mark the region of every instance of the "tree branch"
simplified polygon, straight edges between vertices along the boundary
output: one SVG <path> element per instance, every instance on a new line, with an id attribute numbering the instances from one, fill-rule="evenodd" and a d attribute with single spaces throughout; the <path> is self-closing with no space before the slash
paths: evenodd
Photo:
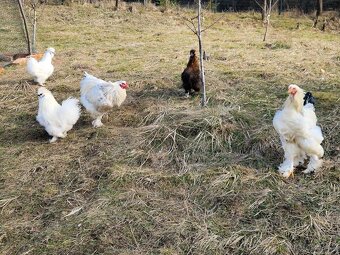
<path id="1" fill-rule="evenodd" d="M 193 33 L 197 35 L 198 32 L 195 25 L 193 21 L 193 19 L 197 18 L 196 17 L 191 19 L 185 18 L 187 17 L 182 17 L 184 20 L 190 23 L 193 27 L 193 28 L 191 27 L 185 22 L 185 24 Z"/>
<path id="2" fill-rule="evenodd" d="M 261 4 L 256 0 L 254 0 L 259 7 L 263 10 L 263 8 Z"/>
<path id="3" fill-rule="evenodd" d="M 191 20 L 194 20 L 198 18 L 198 16 L 194 16 L 196 17 L 191 18 Z"/>
<path id="4" fill-rule="evenodd" d="M 211 24 L 205 28 L 200 31 L 203 32 L 215 25 L 215 24 L 221 20 L 225 17 L 225 14 L 224 14 L 219 18 L 217 19 Z"/>
<path id="5" fill-rule="evenodd" d="M 197 35 L 197 31 L 196 31 L 190 27 L 186 22 L 185 25 L 196 35 Z"/>
<path id="6" fill-rule="evenodd" d="M 277 4 L 279 0 L 277 0 L 273 3 L 275 4 L 272 4 L 272 0 L 270 0 L 269 14 L 271 12 L 273 7 Z"/>

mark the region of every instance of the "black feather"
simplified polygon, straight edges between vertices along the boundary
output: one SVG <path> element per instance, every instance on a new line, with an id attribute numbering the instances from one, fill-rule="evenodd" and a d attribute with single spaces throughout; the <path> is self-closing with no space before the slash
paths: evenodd
<path id="1" fill-rule="evenodd" d="M 315 101 L 316 102 L 314 97 L 313 96 L 311 92 L 306 92 L 304 98 L 304 105 L 308 104 L 309 103 L 313 104 L 314 105 L 315 105 Z"/>

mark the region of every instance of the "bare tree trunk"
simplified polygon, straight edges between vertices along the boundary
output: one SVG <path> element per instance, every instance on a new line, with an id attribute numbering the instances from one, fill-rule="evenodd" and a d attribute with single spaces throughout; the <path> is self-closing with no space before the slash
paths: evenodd
<path id="1" fill-rule="evenodd" d="M 198 0 L 198 22 L 197 33 L 199 44 L 200 62 L 200 76 L 202 84 L 202 94 L 201 105 L 202 107 L 206 106 L 207 102 L 206 98 L 205 81 L 204 69 L 203 58 L 203 49 L 201 31 L 201 0 Z"/>
<path id="2" fill-rule="evenodd" d="M 118 10 L 118 8 L 119 0 L 116 0 L 115 3 L 115 9 Z"/>
<path id="3" fill-rule="evenodd" d="M 317 17 L 321 15 L 322 15 L 323 9 L 323 0 L 317 0 L 317 11 L 316 15 Z"/>
<path id="4" fill-rule="evenodd" d="M 269 20 L 270 16 L 268 15 L 267 14 L 267 18 L 265 22 L 265 31 L 263 41 L 266 41 L 267 31 L 268 33 Z"/>
<path id="5" fill-rule="evenodd" d="M 265 31 L 263 41 L 266 41 L 266 39 L 270 23 L 270 17 L 272 9 L 278 2 L 280 0 L 275 0 L 273 3 L 273 0 L 269 0 L 267 5 L 267 0 L 265 0 L 264 6 L 263 9 L 265 13 L 265 22 L 264 20 L 265 27 Z"/>
<path id="6" fill-rule="evenodd" d="M 22 16 L 24 23 L 24 28 L 27 40 L 28 52 L 31 56 L 32 53 L 30 41 L 28 30 L 26 17 L 24 13 L 23 6 L 21 0 L 17 0 L 17 1 L 19 5 L 20 12 Z"/>
<path id="7" fill-rule="evenodd" d="M 284 9 L 284 0 L 279 0 L 278 13 L 280 15 L 283 13 Z"/>
<path id="8" fill-rule="evenodd" d="M 271 1 L 273 0 L 269 0 L 269 10 L 267 5 L 265 8 L 266 10 L 266 17 L 265 24 L 266 28 L 265 26 L 265 31 L 263 41 L 267 40 L 266 39 L 267 34 L 269 25 L 270 14 L 271 8 Z M 265 1 L 266 3 L 266 0 Z"/>
<path id="9" fill-rule="evenodd" d="M 270 16 L 272 5 L 272 0 L 269 0 L 269 6 L 268 8 L 267 1 L 268 0 L 265 0 L 264 8 L 265 12 L 265 31 L 263 41 L 267 40 L 266 39 L 267 34 L 270 20 Z"/>
<path id="10" fill-rule="evenodd" d="M 317 0 L 317 8 L 316 15 L 315 19 L 313 23 L 313 28 L 316 28 L 317 24 L 319 20 L 319 16 L 322 14 L 323 10 L 323 0 Z"/>
<path id="11" fill-rule="evenodd" d="M 32 52 L 36 52 L 36 36 L 37 24 L 36 9 L 36 5 L 33 10 L 34 13 L 32 14 L 34 15 L 33 18 L 33 30 L 32 45 Z"/>
<path id="12" fill-rule="evenodd" d="M 264 3 L 262 11 L 262 21 L 265 22 L 267 17 L 267 0 L 264 0 Z"/>

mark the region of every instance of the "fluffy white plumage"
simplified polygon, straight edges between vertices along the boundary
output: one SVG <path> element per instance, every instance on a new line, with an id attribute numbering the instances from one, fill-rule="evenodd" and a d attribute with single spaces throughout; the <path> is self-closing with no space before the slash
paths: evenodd
<path id="1" fill-rule="evenodd" d="M 91 124 L 95 127 L 99 127 L 103 125 L 101 121 L 103 115 L 115 106 L 119 106 L 123 103 L 126 98 L 126 89 L 128 86 L 125 81 L 109 82 L 99 79 L 85 72 L 84 76 L 80 83 L 81 96 L 80 100 L 82 104 L 91 115 L 94 120 Z"/>
<path id="2" fill-rule="evenodd" d="M 80 116 L 80 109 L 79 100 L 74 98 L 69 98 L 63 101 L 61 105 L 57 102 L 50 91 L 43 87 L 38 89 L 39 103 L 38 115 L 36 117 L 37 121 L 44 127 L 48 134 L 52 136 L 51 143 L 56 141 L 59 138 L 64 138 L 67 136 L 67 132 L 72 129 L 73 125 L 76 123 Z"/>
<path id="3" fill-rule="evenodd" d="M 43 56 L 40 61 L 37 61 L 34 57 L 30 56 L 27 61 L 27 72 L 33 77 L 35 82 L 42 86 L 45 82 L 52 74 L 54 70 L 54 66 L 52 64 L 52 58 L 54 57 L 55 53 L 55 49 L 53 48 L 48 48 L 45 52 Z"/>
<path id="4" fill-rule="evenodd" d="M 283 109 L 276 112 L 273 121 L 274 128 L 278 132 L 284 152 L 285 161 L 279 166 L 279 172 L 285 177 L 289 177 L 293 172 L 294 168 L 304 161 L 308 156 L 310 160 L 306 170 L 302 171 L 305 173 L 309 173 L 314 171 L 321 167 L 322 163 L 321 157 L 323 157 L 324 151 L 323 147 L 320 145 L 324 138 L 320 127 L 316 125 L 317 119 L 315 112 L 314 105 L 310 103 L 304 105 L 304 91 L 296 85 L 293 84 L 288 87 L 289 96 L 284 104 Z"/>

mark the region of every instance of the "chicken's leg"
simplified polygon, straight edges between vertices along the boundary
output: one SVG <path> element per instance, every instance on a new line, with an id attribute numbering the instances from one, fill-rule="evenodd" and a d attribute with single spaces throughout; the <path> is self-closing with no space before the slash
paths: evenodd
<path id="1" fill-rule="evenodd" d="M 97 128 L 103 126 L 103 122 L 102 124 L 101 120 L 103 116 L 104 115 L 100 115 L 93 121 L 92 122 L 93 127 Z"/>
<path id="2" fill-rule="evenodd" d="M 316 155 L 312 155 L 310 158 L 310 161 L 308 165 L 306 170 L 303 171 L 303 173 L 310 173 L 315 171 L 320 168 L 323 162 L 321 158 L 320 160 Z"/>
<path id="3" fill-rule="evenodd" d="M 53 135 L 52 139 L 49 140 L 50 143 L 53 143 L 57 141 L 58 137 L 54 136 Z"/>
<path id="4" fill-rule="evenodd" d="M 292 143 L 285 142 L 283 145 L 283 147 L 285 154 L 285 159 L 283 163 L 281 163 L 278 169 L 281 174 L 285 177 L 287 178 L 291 175 L 293 174 L 294 166 L 294 159 L 299 149 L 296 144 Z"/>

